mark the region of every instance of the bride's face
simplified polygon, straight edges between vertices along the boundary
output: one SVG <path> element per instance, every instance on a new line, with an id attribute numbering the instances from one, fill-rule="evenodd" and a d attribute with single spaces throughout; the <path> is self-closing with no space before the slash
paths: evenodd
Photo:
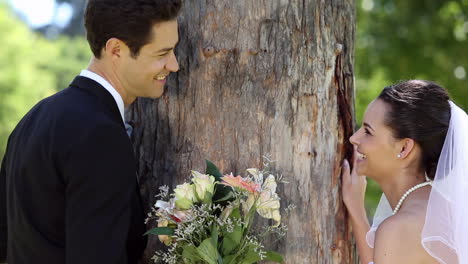
<path id="1" fill-rule="evenodd" d="M 397 158 L 398 152 L 395 145 L 396 141 L 392 134 L 391 129 L 385 125 L 384 121 L 388 108 L 387 104 L 381 100 L 377 99 L 369 104 L 363 118 L 363 122 L 361 128 L 353 134 L 349 141 L 355 146 L 357 158 L 356 165 L 358 175 L 364 175 L 377 180 L 379 177 L 387 174 L 397 167 Z"/>

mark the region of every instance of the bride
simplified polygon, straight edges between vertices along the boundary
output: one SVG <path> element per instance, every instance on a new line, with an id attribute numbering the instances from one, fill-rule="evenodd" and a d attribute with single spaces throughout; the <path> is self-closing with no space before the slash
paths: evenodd
<path id="1" fill-rule="evenodd" d="M 415 80 L 411 80 L 386 87 L 374 101 L 369 104 L 363 119 L 363 126 L 349 139 L 355 149 L 352 171 L 347 160 L 343 161 L 343 199 L 349 213 L 359 253 L 362 263 L 389 264 L 401 263 L 424 264 L 440 263 L 447 264 L 468 264 L 468 115 L 450 100 L 446 90 L 433 82 Z M 366 176 L 375 180 L 384 191 L 371 226 L 369 224 L 364 205 L 364 197 L 366 186 Z"/>

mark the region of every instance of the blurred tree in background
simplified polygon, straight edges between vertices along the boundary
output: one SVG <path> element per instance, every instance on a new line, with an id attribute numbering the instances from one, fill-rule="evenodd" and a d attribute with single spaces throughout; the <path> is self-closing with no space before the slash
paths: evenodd
<path id="1" fill-rule="evenodd" d="M 59 25 L 53 21 L 49 24 L 36 29 L 36 31 L 50 38 L 54 38 L 58 35 L 64 35 L 72 37 L 85 35 L 85 30 L 83 25 L 85 20 L 83 20 L 86 2 L 85 0 L 55 0 L 56 4 L 54 12 L 57 16 L 58 9 L 64 4 L 69 6 L 73 11 L 71 16 L 67 24 L 63 26 Z M 9 1 L 15 1 L 11 0 Z"/>
<path id="2" fill-rule="evenodd" d="M 58 4 L 59 3 L 69 3 L 74 11 L 70 21 L 66 26 L 62 32 L 67 35 L 72 36 L 82 36 L 85 34 L 85 30 L 83 24 L 84 11 L 86 3 L 86 1 L 82 0 L 56 0 Z"/>
<path id="3" fill-rule="evenodd" d="M 433 80 L 447 88 L 456 103 L 468 111 L 468 87 L 467 83 L 468 55 L 465 51 L 468 46 L 468 0 L 421 0 L 417 1 L 399 0 L 356 0 L 357 11 L 356 62 L 356 116 L 359 124 L 368 103 L 376 97 L 384 87 L 397 81 L 415 78 Z M 55 0 L 59 4 L 67 3 L 73 8 L 73 14 L 68 24 L 61 28 L 53 24 L 30 30 L 6 4 L 0 4 L 0 65 L 0 158 L 3 153 L 7 136 L 18 121 L 39 99 L 66 87 L 73 77 L 86 66 L 91 55 L 84 37 L 83 12 L 86 1 L 80 0 Z M 373 180 L 368 183 L 367 206 L 372 214 L 380 196 L 380 191 Z"/>
<path id="4" fill-rule="evenodd" d="M 384 86 L 401 80 L 412 79 L 425 79 L 432 80 L 447 88 L 455 101 L 466 109 L 468 108 L 468 89 L 466 79 L 466 72 L 468 65 L 467 41 L 468 33 L 468 0 L 432 0 L 418 1 L 396 0 L 361 0 L 358 10 L 358 26 L 356 51 L 357 89 L 359 100 L 357 104 L 358 119 L 361 118 L 365 106 L 369 99 L 375 97 Z"/>
<path id="5" fill-rule="evenodd" d="M 8 135 L 23 115 L 41 99 L 54 93 L 66 87 L 77 73 L 86 66 L 91 54 L 86 42 L 83 37 L 68 37 L 62 36 L 52 41 L 33 31 L 23 22 L 19 20 L 6 4 L 0 4 L 0 92 L 0 159 L 3 155 Z"/>

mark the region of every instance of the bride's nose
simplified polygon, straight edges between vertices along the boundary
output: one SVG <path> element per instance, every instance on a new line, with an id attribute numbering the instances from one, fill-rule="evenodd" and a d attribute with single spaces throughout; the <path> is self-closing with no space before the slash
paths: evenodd
<path id="1" fill-rule="evenodd" d="M 358 146 L 359 144 L 357 140 L 357 135 L 359 131 L 360 130 L 357 131 L 349 138 L 349 142 L 355 146 Z"/>

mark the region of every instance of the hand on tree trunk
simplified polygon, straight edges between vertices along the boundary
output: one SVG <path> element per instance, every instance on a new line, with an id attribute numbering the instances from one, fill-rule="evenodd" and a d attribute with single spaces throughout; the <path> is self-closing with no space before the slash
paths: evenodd
<path id="1" fill-rule="evenodd" d="M 361 262 L 363 264 L 371 263 L 373 259 L 373 249 L 368 246 L 366 239 L 366 235 L 370 228 L 370 227 L 364 205 L 365 193 L 367 182 L 365 176 L 360 176 L 357 174 L 356 167 L 357 154 L 355 149 L 353 160 L 353 168 L 351 169 L 348 161 L 345 159 L 343 163 L 342 172 L 342 188 L 343 200 L 351 219 L 352 228 L 356 241 Z"/>
<path id="2" fill-rule="evenodd" d="M 366 176 L 358 176 L 356 169 L 356 151 L 353 157 L 353 167 L 351 171 L 349 162 L 345 159 L 343 163 L 342 172 L 342 187 L 343 201 L 351 217 L 357 217 L 365 213 L 364 202 L 365 198 L 365 194 L 367 183 Z"/>

